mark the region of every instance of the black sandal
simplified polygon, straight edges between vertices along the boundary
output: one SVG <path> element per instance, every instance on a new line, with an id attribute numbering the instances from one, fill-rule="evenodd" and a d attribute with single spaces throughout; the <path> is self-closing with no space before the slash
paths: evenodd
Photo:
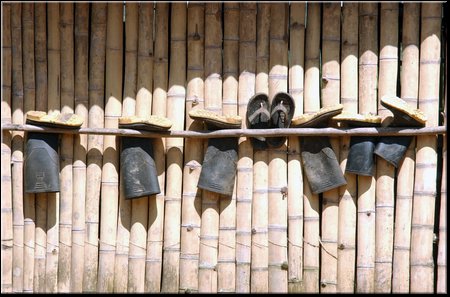
<path id="1" fill-rule="evenodd" d="M 269 108 L 269 104 L 268 95 L 261 93 L 257 93 L 251 98 L 248 103 L 246 116 L 247 122 L 247 127 L 250 129 L 267 129 L 271 127 L 269 122 L 270 118 Z M 254 149 L 260 150 L 268 148 L 265 137 L 252 137 L 250 139 L 252 143 Z"/>
<path id="2" fill-rule="evenodd" d="M 289 94 L 284 92 L 280 92 L 275 95 L 272 101 L 271 110 L 270 124 L 270 128 L 288 128 L 290 125 L 294 114 L 295 108 L 295 104 L 293 98 Z M 278 148 L 282 146 L 285 142 L 287 137 L 283 136 L 284 137 L 273 137 L 267 138 L 267 142 L 270 148 Z"/>

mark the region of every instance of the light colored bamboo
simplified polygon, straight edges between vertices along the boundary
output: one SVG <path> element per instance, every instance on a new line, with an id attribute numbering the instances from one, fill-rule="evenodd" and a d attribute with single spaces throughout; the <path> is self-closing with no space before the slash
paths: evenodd
<path id="1" fill-rule="evenodd" d="M 395 167 L 385 160 L 381 158 L 377 158 L 376 187 L 376 229 L 375 272 L 375 292 L 386 293 L 391 293 L 392 277 L 392 270 L 394 219 L 394 189 Z M 383 3 L 380 7 L 380 41 L 378 99 L 378 114 L 383 118 L 393 113 L 381 106 L 380 101 L 383 96 L 388 95 L 395 96 L 396 92 L 398 73 L 398 3 Z"/>
<path id="2" fill-rule="evenodd" d="M 167 164 L 166 168 L 167 176 L 167 189 L 165 201 L 165 213 L 171 215 L 165 217 L 164 223 L 163 264 L 163 268 L 161 292 L 178 292 L 179 288 L 180 225 L 181 219 L 181 207 L 183 164 L 183 148 L 184 140 L 181 138 L 166 139 L 167 151 Z M 187 8 L 186 3 L 179 3 L 171 5 L 171 30 L 169 84 L 167 95 L 167 118 L 172 121 L 172 125 L 171 130 L 184 130 L 184 112 L 186 93 L 185 87 L 186 79 L 186 40 Z"/>
<path id="3" fill-rule="evenodd" d="M 198 275 L 201 214 L 201 190 L 197 188 L 197 185 L 201 169 L 200 165 L 203 159 L 203 142 L 201 139 L 185 138 L 185 149 L 183 179 L 183 192 L 181 226 L 180 279 L 179 293 L 198 292 Z M 204 108 L 204 13 L 205 5 L 202 3 L 188 4 L 188 19 L 187 30 L 188 38 L 187 45 L 188 49 L 187 56 L 187 95 L 185 108 L 186 112 L 185 120 L 186 130 L 199 130 L 203 129 L 202 125 L 197 121 L 193 121 L 188 115 L 189 111 L 198 108 Z"/>
<path id="4" fill-rule="evenodd" d="M 83 286 L 83 292 L 97 292 L 97 287 L 99 232 L 100 198 L 102 170 L 103 136 L 99 135 L 89 135 L 87 142 L 86 196 L 85 215 L 85 226 L 86 230 L 85 234 Z M 90 44 L 90 53 L 88 70 L 89 72 L 89 82 L 88 89 L 89 105 L 88 126 L 94 128 L 104 128 L 104 84 L 106 33 L 106 28 L 107 4 L 101 3 L 93 3 L 91 7 Z"/>
<path id="5" fill-rule="evenodd" d="M 165 195 L 165 139 L 154 139 L 153 143 L 154 157 L 158 175 L 158 179 L 161 192 L 162 193 L 149 197 L 148 213 L 147 248 L 146 260 L 145 292 L 160 292 L 161 288 L 163 245 L 164 215 Z M 168 39 L 169 33 L 168 29 L 169 25 L 169 4 L 165 3 L 156 3 L 155 20 L 155 35 L 153 77 L 153 83 L 152 114 L 166 117 L 166 105 L 168 81 Z"/>
<path id="6" fill-rule="evenodd" d="M 153 83 L 153 3 L 141 3 L 139 6 L 138 40 L 137 55 L 136 115 L 141 117 L 148 118 L 151 114 Z M 143 293 L 145 288 L 145 264 L 147 237 L 148 213 L 148 197 L 144 197 L 139 199 L 133 199 L 131 202 L 131 222 L 129 252 L 128 261 L 129 265 L 128 282 L 128 292 L 133 293 Z M 151 140 L 147 145 L 152 145 Z"/>
<path id="7" fill-rule="evenodd" d="M 1 158 L 1 206 L 2 210 L 1 221 L 1 293 L 12 293 L 12 271 L 13 249 L 13 222 L 12 199 L 11 154 L 11 132 L 2 129 Z M 7 3 L 2 6 L 2 89 L 1 112 L 1 123 L 11 123 L 11 98 L 12 76 L 12 59 L 11 36 L 11 4 Z"/>
<path id="8" fill-rule="evenodd" d="M 34 5 L 31 3 L 24 3 L 22 6 L 22 22 L 23 32 L 22 36 L 23 42 L 23 73 L 24 95 L 24 114 L 30 110 L 35 110 L 35 99 L 36 95 L 35 82 L 35 73 L 34 37 Z M 23 203 L 24 207 L 24 268 L 23 273 L 24 277 L 23 290 L 25 292 L 33 292 L 35 240 L 35 204 L 36 194 L 25 194 Z"/>
<path id="9" fill-rule="evenodd" d="M 357 244 L 356 283 L 356 291 L 359 293 L 367 293 L 374 292 L 375 258 L 375 192 L 376 182 L 374 177 L 370 176 L 364 176 L 358 175 L 358 207 Z M 367 113 L 376 113 L 377 109 L 377 96 L 376 92 L 378 60 L 378 5 L 375 3 L 360 3 L 359 8 L 359 93 L 358 112 L 362 114 Z"/>
<path id="10" fill-rule="evenodd" d="M 47 91 L 47 44 L 46 21 L 46 3 L 35 3 L 34 23 L 35 29 L 35 48 L 34 52 L 35 56 L 35 67 L 36 97 L 35 106 L 36 110 L 47 111 L 47 104 L 48 100 Z M 46 244 L 47 214 L 47 193 L 41 193 L 36 195 L 36 215 L 35 246 L 34 281 L 33 280 L 34 292 L 45 292 L 45 277 L 46 255 Z"/>
<path id="11" fill-rule="evenodd" d="M 303 283 L 303 175 L 301 166 L 300 151 L 300 143 L 298 137 L 289 137 L 288 160 L 288 257 L 289 261 L 288 276 L 288 292 L 301 292 Z M 292 3 L 290 7 L 290 23 L 289 27 L 290 43 L 289 87 L 289 93 L 294 99 L 295 107 L 294 117 L 303 114 L 304 65 L 305 27 L 305 23 L 306 3 Z"/>
<path id="12" fill-rule="evenodd" d="M 103 156 L 102 179 L 101 183 L 100 234 L 99 259 L 97 292 L 113 292 L 114 288 L 114 270 L 117 228 L 118 203 L 119 193 L 119 161 L 118 142 L 115 136 L 105 136 L 103 144 Z M 122 91 L 122 82 L 123 32 L 123 3 L 109 3 L 107 15 L 106 54 L 105 97 L 105 127 L 112 128 L 118 128 L 118 119 L 121 115 Z"/>
<path id="13" fill-rule="evenodd" d="M 303 199 L 304 219 L 304 253 L 303 258 L 304 264 L 303 269 L 304 291 L 311 293 L 319 293 L 319 239 L 320 225 L 319 210 L 319 196 L 311 193 L 308 180 L 305 178 L 303 183 L 304 189 Z M 304 113 L 311 113 L 320 109 L 319 53 L 320 41 L 321 7 L 319 3 L 307 3 L 307 17 L 305 37 L 305 52 Z"/>
<path id="14" fill-rule="evenodd" d="M 284 143 L 281 147 L 275 149 L 269 150 L 268 159 L 269 164 L 268 189 L 268 239 L 269 243 L 268 258 L 268 269 L 269 279 L 268 288 L 269 292 L 273 292 L 286 293 L 288 289 L 287 268 L 287 242 L 287 156 L 286 151 L 287 147 Z M 288 42 L 289 38 L 287 25 L 289 21 L 289 6 L 284 3 L 280 4 L 272 4 L 271 9 L 270 44 L 269 73 L 269 101 L 272 102 L 274 95 L 280 92 L 287 92 L 288 88 Z"/>
<path id="15" fill-rule="evenodd" d="M 59 232 L 60 254 L 58 265 L 58 292 L 70 292 L 71 274 L 71 252 L 72 240 L 71 236 L 72 226 L 73 176 L 72 168 L 73 160 L 73 135 L 63 134 L 61 137 L 60 160 L 60 166 L 61 170 L 60 175 L 61 184 L 60 197 L 60 211 Z M 61 70 L 60 78 L 61 108 L 61 113 L 74 113 L 74 42 L 73 38 L 74 14 L 74 10 L 73 3 L 65 3 L 60 5 L 60 26 Z"/>
<path id="16" fill-rule="evenodd" d="M 130 116 L 135 115 L 136 99 L 137 60 L 138 36 L 138 3 L 125 3 L 125 54 L 123 95 L 122 112 L 122 116 Z M 131 200 L 125 199 L 123 191 L 124 184 L 120 180 L 119 189 L 119 197 L 118 220 L 116 243 L 116 250 L 114 274 L 114 292 L 119 292 L 123 293 L 127 292 L 128 286 L 128 264 L 131 221 Z"/>
<path id="17" fill-rule="evenodd" d="M 224 3 L 223 7 L 224 11 L 223 61 L 223 88 L 222 113 L 225 115 L 237 115 L 238 111 L 238 91 L 239 49 L 239 3 Z M 218 283 L 217 292 L 235 292 L 236 272 L 235 254 L 236 240 L 236 185 L 231 196 L 220 195 L 219 210 L 219 239 L 217 267 Z"/>
<path id="18" fill-rule="evenodd" d="M 340 156 L 340 166 L 344 173 L 347 185 L 339 188 L 338 238 L 337 265 L 337 291 L 340 293 L 354 293 L 355 273 L 356 223 L 356 206 L 357 192 L 356 175 L 344 172 L 346 165 L 350 142 L 351 138 L 347 136 L 341 138 L 341 144 L 339 152 Z M 342 12 L 341 63 L 341 84 L 340 88 L 341 98 L 341 102 L 345 111 L 354 113 L 358 112 L 358 3 L 343 3 Z"/>
<path id="19" fill-rule="evenodd" d="M 340 103 L 340 28 L 341 8 L 339 3 L 324 3 L 323 8 L 322 33 L 322 75 L 321 98 L 322 107 L 332 106 Z M 327 293 L 333 293 L 337 292 L 337 254 L 339 203 L 339 189 L 335 188 L 322 194 L 322 220 L 321 241 L 322 245 L 321 254 L 321 288 L 320 292 Z M 336 137 L 329 138 L 334 153 L 339 157 L 339 145 L 340 139 Z"/>
<path id="20" fill-rule="evenodd" d="M 251 223 L 253 180 L 253 174 L 252 170 L 253 162 L 253 149 L 249 138 L 240 138 L 238 141 L 238 157 L 236 181 L 236 288 L 236 292 L 241 293 L 246 293 L 250 292 L 251 260 Z M 254 95 L 256 74 L 256 3 L 240 3 L 239 30 L 239 69 L 238 102 L 239 107 L 238 114 L 244 119 L 246 114 L 248 101 Z M 243 120 L 242 127 L 246 128 L 247 121 Z"/>
<path id="21" fill-rule="evenodd" d="M 12 135 L 12 153 L 11 157 L 12 169 L 12 202 L 13 224 L 13 248 L 12 269 L 13 273 L 12 284 L 12 288 L 13 292 L 23 292 L 24 246 L 24 224 L 23 201 L 24 197 L 23 190 L 23 158 L 24 136 L 23 132 L 14 132 Z M 12 45 L 12 123 L 19 124 L 23 124 L 24 114 L 23 110 L 24 106 L 24 94 L 22 60 L 22 29 L 21 18 L 22 12 L 20 3 L 14 3 L 11 7 L 11 23 Z"/>
<path id="22" fill-rule="evenodd" d="M 416 178 L 414 186 L 414 193 L 411 236 L 410 275 L 410 287 L 411 293 L 434 293 L 434 272 L 433 248 L 435 204 L 436 195 L 437 159 L 437 136 L 421 136 L 417 138 L 416 157 Z M 441 30 L 442 3 L 423 3 L 421 7 L 421 35 L 419 79 L 419 108 L 427 117 L 426 126 L 437 126 L 439 119 L 439 90 L 441 59 Z"/>
<path id="23" fill-rule="evenodd" d="M 71 280 L 70 291 L 81 293 L 83 289 L 84 260 L 85 222 L 86 159 L 87 147 L 87 135 L 77 135 L 74 139 L 73 187 L 72 235 L 71 274 Z M 82 127 L 88 127 L 88 78 L 89 26 L 89 5 L 86 3 L 78 3 L 75 5 L 74 44 L 74 59 L 76 62 L 74 68 L 74 92 L 75 113 L 83 119 Z"/>
<path id="24" fill-rule="evenodd" d="M 205 99 L 204 104 L 204 108 L 220 114 L 222 113 L 222 12 L 222 3 L 207 3 L 205 6 L 205 52 L 204 69 L 205 73 L 204 92 Z M 199 259 L 198 288 L 199 293 L 212 293 L 217 292 L 218 281 L 217 276 L 219 228 L 219 194 L 205 190 L 202 191 L 200 240 Z M 208 143 L 204 142 L 205 146 Z"/>
<path id="25" fill-rule="evenodd" d="M 259 293 L 264 293 L 268 292 L 268 234 L 267 230 L 268 222 L 268 152 L 265 150 L 258 150 L 254 152 L 253 160 L 254 164 L 253 177 L 253 186 L 252 209 L 251 220 L 252 218 L 251 259 L 250 292 Z M 256 23 L 257 32 L 256 57 L 257 61 L 256 66 L 256 71 L 255 92 L 268 94 L 268 90 L 269 84 L 268 80 L 269 64 L 270 12 L 271 8 L 269 3 L 259 3 L 257 6 L 257 18 Z"/>

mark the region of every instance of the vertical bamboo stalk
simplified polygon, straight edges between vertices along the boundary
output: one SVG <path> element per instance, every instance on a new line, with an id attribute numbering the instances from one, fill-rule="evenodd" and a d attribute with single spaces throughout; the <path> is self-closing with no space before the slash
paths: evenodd
<path id="1" fill-rule="evenodd" d="M 11 131 L 2 130 L 1 159 L 1 207 L 2 211 L 1 220 L 1 293 L 12 293 L 12 271 L 13 249 L 13 223 L 12 200 L 12 195 L 11 156 Z M 1 113 L 1 123 L 11 123 L 11 114 L 12 60 L 11 35 L 11 4 L 3 4 L 2 11 L 2 88 Z"/>
<path id="2" fill-rule="evenodd" d="M 443 136 L 442 161 L 442 171 L 441 188 L 439 222 L 439 233 L 438 237 L 439 241 L 438 245 L 437 266 L 437 284 L 436 293 L 446 293 L 447 291 L 447 228 L 446 230 L 447 222 L 447 147 L 447 137 L 445 133 Z M 444 112 L 445 110 L 443 125 L 447 127 L 447 105 L 448 77 L 446 74 L 444 81 Z M 447 61 L 448 41 L 447 32 L 448 28 L 446 27 L 444 34 L 445 43 L 444 47 L 447 51 L 445 53 L 445 61 Z M 445 64 L 445 73 L 447 73 L 447 64 Z"/>
<path id="3" fill-rule="evenodd" d="M 268 161 L 269 159 L 269 171 L 268 184 L 269 192 L 268 197 L 269 201 L 268 208 L 268 238 L 269 244 L 268 263 L 269 281 L 268 286 L 269 292 L 287 292 L 288 288 L 287 277 L 287 198 L 286 194 L 287 184 L 287 156 L 286 152 L 287 146 L 283 144 L 280 148 L 269 150 Z M 271 9 L 270 44 L 269 75 L 269 100 L 272 101 L 276 93 L 281 92 L 287 92 L 288 74 L 288 44 L 289 36 L 288 29 L 289 15 L 288 4 L 272 4 Z"/>
<path id="4" fill-rule="evenodd" d="M 238 88 L 239 46 L 239 3 L 224 3 L 224 21 L 223 56 L 223 89 L 222 112 L 225 115 L 237 115 L 238 111 Z M 218 285 L 217 292 L 235 292 L 236 284 L 236 279 L 235 275 L 236 269 L 235 258 L 235 251 L 236 243 L 235 239 L 236 231 L 236 187 L 234 187 L 234 193 L 230 196 L 220 195 L 219 210 L 220 215 L 219 222 L 219 240 L 218 263 L 217 273 L 218 275 Z"/>
<path id="5" fill-rule="evenodd" d="M 336 3 L 328 3 L 323 5 L 322 36 L 322 80 L 321 99 L 322 107 L 326 107 L 339 104 L 340 100 L 340 32 L 341 28 L 340 24 L 341 12 L 340 4 Z M 339 201 L 339 189 L 335 188 L 322 194 L 322 230 L 321 235 L 322 239 L 321 260 L 321 292 L 328 293 L 335 293 L 337 290 L 337 253 Z M 339 137 L 330 137 L 330 143 L 336 155 L 339 155 Z"/>
<path id="6" fill-rule="evenodd" d="M 11 158 L 12 164 L 12 201 L 13 223 L 13 257 L 12 262 L 13 268 L 13 277 L 12 282 L 13 288 L 13 292 L 23 292 L 23 271 L 24 265 L 23 250 L 24 236 L 23 189 L 23 142 L 24 132 L 13 132 L 12 137 L 12 154 Z M 12 45 L 12 124 L 23 124 L 24 116 L 23 110 L 24 100 L 22 61 L 22 44 L 21 3 L 14 3 L 11 7 L 11 23 Z"/>
<path id="7" fill-rule="evenodd" d="M 412 293 L 434 293 L 434 271 L 433 248 L 433 239 L 436 191 L 437 161 L 437 135 L 417 136 L 416 159 L 416 180 L 414 186 L 414 198 L 413 202 L 410 267 L 411 279 L 410 289 Z M 423 3 L 421 13 L 421 37 L 419 79 L 419 108 L 427 117 L 426 127 L 438 126 L 439 110 L 439 95 L 441 44 L 441 25 L 442 3 Z"/>
<path id="8" fill-rule="evenodd" d="M 375 178 L 371 176 L 358 176 L 358 198 L 357 253 L 357 259 L 356 284 L 358 293 L 365 293 L 374 292 L 375 258 L 375 187 L 376 185 Z M 378 4 L 374 3 L 360 3 L 359 8 L 359 94 L 359 113 L 376 113 L 377 109 L 377 92 L 376 94 L 378 59 Z"/>
<path id="9" fill-rule="evenodd" d="M 238 141 L 239 149 L 238 156 L 236 184 L 236 288 L 236 292 L 242 293 L 246 293 L 250 292 L 251 238 L 251 223 L 253 180 L 253 174 L 252 170 L 253 164 L 253 149 L 249 138 L 240 138 Z M 240 3 L 239 30 L 239 73 L 238 100 L 239 108 L 238 113 L 244 120 L 246 114 L 248 101 L 255 94 L 256 64 L 256 3 Z M 247 128 L 245 119 L 242 124 L 242 128 Z"/>
<path id="10" fill-rule="evenodd" d="M 288 276 L 288 292 L 301 292 L 303 281 L 303 179 L 300 156 L 300 143 L 298 137 L 289 137 L 288 162 L 288 254 L 289 263 Z M 289 92 L 294 99 L 296 108 L 293 116 L 303 114 L 304 63 L 305 45 L 305 17 L 306 7 L 305 3 L 292 3 L 290 11 L 290 51 L 289 80 Z"/>
<path id="11" fill-rule="evenodd" d="M 268 293 L 268 234 L 267 230 L 268 222 L 268 154 L 267 150 L 256 150 L 254 153 L 252 212 L 251 217 L 252 221 L 251 256 L 250 292 L 261 293 Z M 270 3 L 259 3 L 257 6 L 257 22 L 256 27 L 257 31 L 256 58 L 256 71 L 255 92 L 268 94 L 269 51 L 270 17 Z"/>
<path id="12" fill-rule="evenodd" d="M 221 114 L 222 112 L 222 9 L 222 3 L 207 3 L 205 6 L 205 56 L 204 65 L 205 77 L 204 90 L 205 100 L 204 105 L 205 109 Z M 204 190 L 202 199 L 201 212 L 200 244 L 199 257 L 198 289 L 200 293 L 210 293 L 217 292 L 217 268 L 218 250 L 219 228 L 219 194 Z"/>
<path id="13" fill-rule="evenodd" d="M 71 236 L 72 224 L 73 181 L 72 162 L 73 164 L 73 135 L 65 135 L 63 134 L 61 138 L 60 163 L 61 170 L 60 177 L 61 181 L 60 202 L 59 243 L 60 241 L 60 258 L 58 264 L 58 292 L 69 292 L 71 279 L 71 252 L 72 240 Z M 74 51 L 73 31 L 74 21 L 74 9 L 72 3 L 65 3 L 60 5 L 60 13 L 61 19 L 60 28 L 61 40 L 60 38 L 61 56 L 61 88 L 61 113 L 74 113 Z"/>
<path id="14" fill-rule="evenodd" d="M 146 278 L 145 291 L 154 292 L 160 292 L 161 286 L 163 244 L 165 184 L 165 139 L 153 139 L 154 158 L 158 174 L 158 179 L 161 193 L 149 198 L 149 208 L 147 238 L 146 273 Z M 166 117 L 166 109 L 168 78 L 168 43 L 169 33 L 168 29 L 169 25 L 169 3 L 156 3 L 155 30 L 155 42 L 153 76 L 153 90 L 152 114 Z"/>
<path id="15" fill-rule="evenodd" d="M 88 135 L 87 144 L 86 194 L 85 217 L 85 225 L 86 231 L 85 235 L 84 258 L 83 292 L 97 292 L 98 251 L 100 203 L 101 180 L 102 172 L 103 135 Z M 93 3 L 91 8 L 91 13 L 89 61 L 89 78 L 88 93 L 89 105 L 88 126 L 91 128 L 104 128 L 104 84 L 106 33 L 107 9 L 107 4 L 99 3 Z"/>
<path id="16" fill-rule="evenodd" d="M 377 158 L 376 205 L 376 231 L 375 270 L 375 292 L 387 293 L 391 292 L 392 266 L 394 215 L 394 181 L 395 167 L 382 158 Z M 380 42 L 378 100 L 378 114 L 383 118 L 393 113 L 382 107 L 380 103 L 382 96 L 389 95 L 396 95 L 398 61 L 398 3 L 382 3 L 380 9 Z"/>
<path id="17" fill-rule="evenodd" d="M 320 109 L 320 91 L 319 60 L 321 12 L 321 8 L 319 3 L 308 3 L 307 8 L 307 15 L 305 49 L 305 66 L 304 107 L 304 114 L 312 113 Z M 304 189 L 303 199 L 304 219 L 304 253 L 303 257 L 304 261 L 303 274 L 305 292 L 319 292 L 319 234 L 320 230 L 319 205 L 319 199 L 318 195 L 312 194 L 307 179 L 304 179 L 303 183 Z"/>
<path id="18" fill-rule="evenodd" d="M 72 254 L 71 281 L 70 292 L 82 292 L 83 288 L 84 260 L 85 218 L 85 209 L 86 171 L 87 135 L 75 135 L 74 142 L 73 184 L 73 201 L 72 224 Z M 89 3 L 77 3 L 75 7 L 75 20 L 74 35 L 75 39 L 74 58 L 76 62 L 74 67 L 75 79 L 74 92 L 75 113 L 83 119 L 82 127 L 88 127 L 88 77 L 89 27 Z"/>
<path id="19" fill-rule="evenodd" d="M 99 261 L 97 291 L 102 292 L 113 292 L 114 288 L 114 273 L 117 227 L 118 204 L 119 192 L 119 175 L 118 177 L 119 166 L 118 162 L 119 156 L 116 136 L 105 136 L 103 144 L 103 162 L 101 188 L 100 233 Z M 106 50 L 105 101 L 105 128 L 118 128 L 118 119 L 121 115 L 122 89 L 122 82 L 123 34 L 123 3 L 109 3 L 108 6 L 106 44 Z"/>
<path id="20" fill-rule="evenodd" d="M 353 293 L 355 280 L 355 255 L 356 233 L 356 208 L 357 190 L 356 177 L 354 174 L 346 173 L 345 170 L 351 137 L 346 136 L 341 138 L 340 155 L 340 164 L 341 168 L 344 172 L 347 185 L 339 188 L 339 194 L 340 198 L 339 202 L 337 268 L 337 291 L 341 293 Z M 341 63 L 341 85 L 340 89 L 343 108 L 346 112 L 357 113 L 358 109 L 358 3 L 343 3 L 342 12 Z"/>
<path id="21" fill-rule="evenodd" d="M 167 194 L 165 200 L 165 213 L 171 214 L 165 217 L 164 224 L 163 262 L 162 287 L 161 292 L 178 292 L 179 286 L 179 272 L 180 238 L 181 206 L 183 165 L 183 148 L 184 140 L 181 138 L 171 138 L 166 140 L 167 148 Z M 186 93 L 185 87 L 186 79 L 186 43 L 187 5 L 184 3 L 174 3 L 171 7 L 171 30 L 169 84 L 169 88 L 167 94 L 167 118 L 172 121 L 172 126 L 171 130 L 184 130 L 184 112 Z"/>
<path id="22" fill-rule="evenodd" d="M 136 99 L 137 60 L 138 34 L 138 3 L 125 3 L 125 54 L 123 95 L 122 116 L 128 116 L 135 115 Z M 116 249 L 114 275 L 114 292 L 127 292 L 128 284 L 128 264 L 131 215 L 131 201 L 125 199 L 123 191 L 123 182 L 119 183 L 119 197 L 118 220 L 116 243 Z"/>
<path id="23" fill-rule="evenodd" d="M 149 118 L 151 114 L 153 83 L 153 3 L 141 3 L 139 6 L 138 40 L 137 55 L 136 115 L 145 118 Z M 140 199 L 133 199 L 131 202 L 131 219 L 130 240 L 128 262 L 129 262 L 128 285 L 128 292 L 133 293 L 143 293 L 145 288 L 145 265 L 148 217 L 148 197 L 144 197 Z M 150 141 L 148 145 L 152 145 Z"/>
<path id="24" fill-rule="evenodd" d="M 181 226 L 180 278 L 180 293 L 198 292 L 198 276 L 200 233 L 201 215 L 201 190 L 197 188 L 198 181 L 201 170 L 201 164 L 203 156 L 203 140 L 192 138 L 185 138 L 185 149 L 183 179 L 183 192 Z M 187 45 L 188 49 L 187 54 L 187 85 L 186 112 L 185 120 L 186 130 L 203 130 L 201 124 L 191 119 L 188 115 L 189 111 L 198 108 L 204 108 L 204 23 L 205 14 L 204 16 L 205 5 L 201 3 L 190 4 L 188 6 L 188 22 L 187 27 L 188 41 Z"/>
<path id="25" fill-rule="evenodd" d="M 30 3 L 24 3 L 22 7 L 22 24 L 23 30 L 22 34 L 23 44 L 23 69 L 24 99 L 24 113 L 35 109 L 35 101 L 36 93 L 35 84 L 34 29 L 34 4 Z M 24 277 L 23 290 L 25 292 L 33 292 L 35 240 L 35 222 L 36 218 L 35 209 L 35 194 L 25 194 L 23 203 L 24 205 L 24 268 L 23 273 Z"/>
<path id="26" fill-rule="evenodd" d="M 408 293 L 410 284 L 410 260 L 412 201 L 414 185 L 415 156 L 416 138 L 415 136 L 406 152 L 403 160 L 400 164 L 397 173 L 397 186 L 395 206 L 396 210 L 395 216 L 393 258 L 392 293 Z M 406 3 L 403 5 L 402 42 L 402 50 L 401 57 L 402 61 L 400 75 L 401 98 L 407 102 L 413 108 L 417 108 L 418 104 L 419 68 L 419 47 L 420 25 L 420 3 Z"/>
<path id="27" fill-rule="evenodd" d="M 37 3 L 34 5 L 35 9 L 34 17 L 35 35 L 35 48 L 34 53 L 35 57 L 36 89 L 36 93 L 35 110 L 47 111 L 48 100 L 47 91 L 47 48 L 46 15 L 46 3 Z M 34 292 L 45 292 L 46 247 L 47 211 L 47 193 L 36 194 L 36 215 L 35 246 L 34 281 L 33 280 Z"/>
<path id="28" fill-rule="evenodd" d="M 61 54 L 60 49 L 60 32 L 59 27 L 60 17 L 59 4 L 55 3 L 47 4 L 47 46 L 48 68 L 47 74 L 48 104 L 48 112 L 59 112 L 60 108 L 60 58 Z M 47 238 L 46 273 L 45 277 L 46 287 L 46 292 L 52 293 L 57 291 L 57 276 L 59 252 L 59 213 L 60 207 L 59 203 L 60 193 L 49 193 L 47 196 Z"/>

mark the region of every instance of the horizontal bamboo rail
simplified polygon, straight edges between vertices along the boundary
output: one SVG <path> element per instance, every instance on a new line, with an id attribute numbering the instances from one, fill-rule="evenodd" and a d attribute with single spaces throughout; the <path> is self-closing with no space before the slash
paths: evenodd
<path id="1" fill-rule="evenodd" d="M 446 134 L 447 128 L 443 126 L 418 128 L 398 127 L 375 127 L 353 128 L 285 128 L 263 129 L 228 129 L 212 131 L 207 130 L 197 131 L 141 131 L 129 129 L 95 128 L 63 129 L 64 128 L 43 127 L 32 125 L 7 124 L 1 125 L 1 130 L 51 133 L 74 134 L 88 134 L 111 135 L 156 138 L 162 137 L 167 138 L 172 138 L 176 137 L 183 138 L 210 138 L 233 137 L 253 137 L 257 136 L 262 137 L 275 136 L 367 136 L 371 135 L 384 136 L 430 135 L 437 134 Z"/>

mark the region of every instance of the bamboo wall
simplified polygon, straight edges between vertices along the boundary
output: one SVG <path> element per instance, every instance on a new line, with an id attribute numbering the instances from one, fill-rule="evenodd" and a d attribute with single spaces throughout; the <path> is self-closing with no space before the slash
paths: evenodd
<path id="1" fill-rule="evenodd" d="M 312 194 L 302 168 L 299 137 L 289 136 L 285 145 L 275 150 L 255 151 L 246 136 L 239 139 L 239 156 L 234 193 L 230 198 L 196 188 L 207 140 L 198 138 L 154 138 L 148 142 L 153 145 L 161 193 L 133 200 L 124 200 L 120 178 L 119 139 L 116 135 L 82 134 L 61 134 L 59 147 L 61 192 L 49 194 L 26 194 L 23 190 L 23 156 L 26 132 L 2 130 L 1 187 L 2 292 L 232 292 L 395 293 L 446 292 L 446 135 L 422 135 L 415 137 L 398 169 L 378 158 L 375 177 L 363 177 L 345 173 L 348 185 L 317 195 Z M 427 115 L 427 128 L 446 125 L 446 82 L 446 37 L 448 16 L 443 16 L 443 3 L 246 3 L 135 3 L 2 3 L 2 124 L 24 124 L 24 114 L 30 110 L 73 112 L 83 117 L 85 128 L 116 128 L 121 115 L 162 115 L 173 121 L 172 130 L 203 130 L 187 113 L 193 108 L 203 108 L 219 113 L 245 116 L 247 101 L 257 92 L 267 93 L 270 99 L 279 91 L 289 92 L 296 102 L 295 116 L 342 102 L 345 111 L 387 114 L 378 101 L 385 94 L 397 95 Z M 331 143 L 344 172 L 351 135 L 331 138 Z"/>

